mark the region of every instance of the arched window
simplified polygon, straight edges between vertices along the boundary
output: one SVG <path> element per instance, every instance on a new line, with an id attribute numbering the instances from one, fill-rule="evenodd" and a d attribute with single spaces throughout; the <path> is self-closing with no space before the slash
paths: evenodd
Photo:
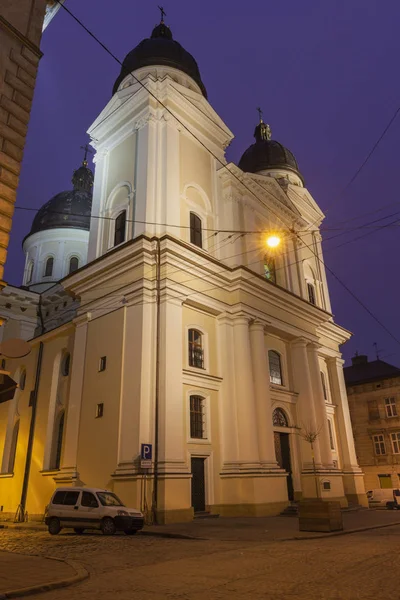
<path id="1" fill-rule="evenodd" d="M 203 338 L 202 333 L 195 329 L 189 329 L 188 334 L 189 365 L 193 367 L 200 368 L 204 369 L 204 359 Z"/>
<path id="2" fill-rule="evenodd" d="M 313 284 L 309 283 L 307 283 L 307 287 L 308 299 L 311 304 L 316 305 L 316 297 L 315 288 Z"/>
<path id="3" fill-rule="evenodd" d="M 190 215 L 190 242 L 198 247 L 202 248 L 202 224 L 201 220 L 195 213 L 191 212 Z"/>
<path id="4" fill-rule="evenodd" d="M 280 354 L 274 350 L 270 350 L 268 353 L 269 364 L 270 380 L 271 383 L 279 385 L 283 385 L 281 362 Z"/>
<path id="5" fill-rule="evenodd" d="M 51 277 L 53 273 L 54 259 L 52 256 L 48 257 L 46 261 L 45 266 L 44 276 L 47 277 Z"/>
<path id="6" fill-rule="evenodd" d="M 14 472 L 16 453 L 18 440 L 19 428 L 20 420 L 19 422 L 19 418 L 14 425 L 11 442 L 8 469 L 8 473 L 12 473 Z"/>
<path id="7" fill-rule="evenodd" d="M 190 395 L 190 437 L 196 439 L 205 439 L 205 401 L 203 397 L 196 395 Z"/>
<path id="8" fill-rule="evenodd" d="M 285 413 L 282 409 L 278 408 L 276 408 L 273 412 L 273 425 L 277 427 L 289 427 L 289 424 L 288 419 Z"/>
<path id="9" fill-rule="evenodd" d="M 76 257 L 74 256 L 70 258 L 69 265 L 69 274 L 70 274 L 78 270 L 79 266 L 79 259 Z"/>
<path id="10" fill-rule="evenodd" d="M 323 390 L 323 396 L 326 401 L 328 398 L 326 381 L 325 374 L 325 373 L 321 371 L 320 373 L 322 386 Z"/>
<path id="11" fill-rule="evenodd" d="M 26 380 L 26 370 L 24 369 L 21 373 L 19 380 L 19 388 L 22 392 L 25 388 Z"/>
<path id="12" fill-rule="evenodd" d="M 275 259 L 272 257 L 265 256 L 264 259 L 264 277 L 273 283 L 276 283 L 276 272 Z"/>
<path id="13" fill-rule="evenodd" d="M 53 463 L 51 466 L 52 469 L 60 469 L 61 456 L 63 437 L 65 416 L 65 412 L 63 410 L 60 415 L 56 424 L 54 439 L 53 459 Z"/>
<path id="14" fill-rule="evenodd" d="M 126 231 L 126 210 L 124 210 L 116 217 L 115 221 L 114 242 L 114 246 L 117 246 L 125 241 Z"/>
<path id="15" fill-rule="evenodd" d="M 28 284 L 32 282 L 34 266 L 34 261 L 30 261 L 28 264 L 27 269 L 27 274 L 26 281 Z"/>
<path id="16" fill-rule="evenodd" d="M 68 353 L 66 353 L 63 358 L 61 365 L 61 372 L 63 376 L 68 376 L 70 371 L 70 354 Z"/>

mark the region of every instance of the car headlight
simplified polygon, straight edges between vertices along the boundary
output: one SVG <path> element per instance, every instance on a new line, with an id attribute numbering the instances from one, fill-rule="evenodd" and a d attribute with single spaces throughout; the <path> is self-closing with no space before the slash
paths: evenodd
<path id="1" fill-rule="evenodd" d="M 123 510 L 118 510 L 117 513 L 118 516 L 129 516 L 129 513 L 127 511 Z"/>

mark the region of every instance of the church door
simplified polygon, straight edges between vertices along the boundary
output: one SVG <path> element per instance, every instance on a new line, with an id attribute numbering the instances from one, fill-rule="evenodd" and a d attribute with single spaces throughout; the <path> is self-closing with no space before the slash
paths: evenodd
<path id="1" fill-rule="evenodd" d="M 200 512 L 205 511 L 205 463 L 205 458 L 193 457 L 191 459 L 192 483 L 192 506 L 195 512 Z"/>
<path id="2" fill-rule="evenodd" d="M 274 432 L 275 449 L 276 453 L 276 458 L 278 465 L 288 473 L 287 480 L 288 500 L 293 501 L 294 499 L 294 493 L 292 476 L 291 465 L 290 447 L 289 438 L 289 434 L 283 433 Z"/>

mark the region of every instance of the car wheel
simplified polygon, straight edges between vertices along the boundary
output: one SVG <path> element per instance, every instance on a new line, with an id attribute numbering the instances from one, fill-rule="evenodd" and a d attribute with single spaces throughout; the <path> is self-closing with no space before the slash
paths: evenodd
<path id="1" fill-rule="evenodd" d="M 130 530 L 126 530 L 123 532 L 127 535 L 133 535 L 137 533 L 137 530 L 129 529 Z"/>
<path id="2" fill-rule="evenodd" d="M 101 525 L 101 530 L 104 535 L 114 535 L 116 531 L 116 527 L 114 522 L 112 518 L 108 517 L 107 517 L 102 520 Z"/>
<path id="3" fill-rule="evenodd" d="M 48 532 L 52 535 L 56 535 L 60 532 L 61 528 L 60 522 L 59 519 L 54 517 L 55 518 L 51 518 L 48 525 Z"/>
<path id="4" fill-rule="evenodd" d="M 74 528 L 75 533 L 78 534 L 82 534 L 84 532 L 84 528 Z"/>

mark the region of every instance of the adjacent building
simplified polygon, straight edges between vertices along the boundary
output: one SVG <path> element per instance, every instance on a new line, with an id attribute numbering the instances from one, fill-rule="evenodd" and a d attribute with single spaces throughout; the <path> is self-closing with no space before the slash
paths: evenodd
<path id="1" fill-rule="evenodd" d="M 42 53 L 39 47 L 43 29 L 48 25 L 60 7 L 59 3 L 52 0 L 2 0 L 0 12 L 0 287 L 4 285 L 2 282 L 17 188 L 35 85 L 38 66 Z"/>
<path id="2" fill-rule="evenodd" d="M 369 362 L 367 356 L 363 355 L 353 357 L 351 366 L 344 368 L 344 371 L 358 462 L 365 475 L 365 485 L 367 490 L 382 488 L 400 488 L 400 369 L 379 359 Z"/>
<path id="3" fill-rule="evenodd" d="M 0 403 L 1 503 L 4 515 L 12 515 L 20 505 L 33 518 L 41 516 L 55 487 L 62 484 L 111 488 L 127 502 L 155 514 L 159 522 L 184 521 L 203 511 L 225 515 L 276 515 L 291 502 L 308 496 L 339 500 L 342 505 L 366 503 L 362 471 L 357 464 L 339 347 L 351 334 L 333 321 L 319 233 L 323 214 L 307 189 L 294 154 L 272 137 L 269 126 L 261 120 L 255 128 L 254 141 L 244 152 L 238 165 L 226 161 L 225 150 L 234 136 L 207 100 L 207 91 L 196 62 L 162 22 L 127 55 L 108 102 L 88 131 L 95 151 L 95 178 L 85 163 L 73 174 L 73 190 L 58 194 L 41 208 L 24 243 L 26 264 L 22 288 L 7 288 L 0 296 L 1 312 L 8 316 L 3 336 L 19 327 L 20 334 L 31 339 L 32 352 L 24 359 L 7 361 L 6 368 L 20 385 L 12 400 Z M 265 236 L 272 231 L 283 240 L 277 250 L 266 250 Z M 152 445 L 151 464 L 141 462 L 141 444 Z M 310 432 L 318 433 L 313 452 L 305 437 Z"/>

